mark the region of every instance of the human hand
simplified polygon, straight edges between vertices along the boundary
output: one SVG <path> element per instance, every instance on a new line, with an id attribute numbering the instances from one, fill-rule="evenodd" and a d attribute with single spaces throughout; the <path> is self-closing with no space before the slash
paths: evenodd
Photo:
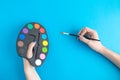
<path id="1" fill-rule="evenodd" d="M 26 77 L 27 80 L 40 80 L 40 78 L 35 69 L 36 68 L 32 66 L 27 59 L 23 58 L 24 66 L 24 70 Z M 28 59 L 32 58 L 33 54 L 33 47 L 35 46 L 36 42 L 31 42 L 28 47 L 27 54 L 27 58 L 30 58 Z"/>
<path id="2" fill-rule="evenodd" d="M 98 39 L 99 40 L 99 39 L 98 35 L 96 31 L 87 27 L 85 28 L 84 28 L 78 33 L 79 37 L 80 40 L 85 43 L 94 50 L 98 52 L 101 50 L 102 50 L 103 46 L 100 41 L 91 40 L 88 39 L 83 36 L 87 36 L 91 38 Z"/>

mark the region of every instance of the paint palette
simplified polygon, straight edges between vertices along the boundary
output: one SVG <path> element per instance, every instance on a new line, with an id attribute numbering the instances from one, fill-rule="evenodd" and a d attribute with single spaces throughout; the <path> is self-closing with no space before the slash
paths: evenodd
<path id="1" fill-rule="evenodd" d="M 31 23 L 26 24 L 20 32 L 17 39 L 16 45 L 17 51 L 19 56 L 26 58 L 30 63 L 32 66 L 41 66 L 41 65 L 45 59 L 48 51 L 48 36 L 46 31 L 44 27 L 40 24 L 35 22 L 31 22 Z M 28 49 L 28 45 L 32 42 L 35 41 L 36 41 L 36 43 L 33 49 L 33 54 L 32 58 L 28 59 L 30 58 L 27 58 L 27 54 L 26 54 Z"/>

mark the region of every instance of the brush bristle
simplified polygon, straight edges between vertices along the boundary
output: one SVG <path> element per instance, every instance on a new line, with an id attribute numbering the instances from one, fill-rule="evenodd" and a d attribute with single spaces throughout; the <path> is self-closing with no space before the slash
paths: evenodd
<path id="1" fill-rule="evenodd" d="M 61 34 L 64 34 L 64 32 L 61 32 Z"/>
<path id="2" fill-rule="evenodd" d="M 65 32 L 61 32 L 61 34 L 69 35 L 69 33 Z"/>

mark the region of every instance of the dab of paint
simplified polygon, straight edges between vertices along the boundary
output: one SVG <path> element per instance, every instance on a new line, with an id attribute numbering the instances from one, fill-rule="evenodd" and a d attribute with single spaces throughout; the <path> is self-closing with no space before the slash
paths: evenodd
<path id="1" fill-rule="evenodd" d="M 34 24 L 35 29 L 39 29 L 40 27 L 40 25 L 38 24 Z"/>
<path id="2" fill-rule="evenodd" d="M 42 61 L 40 59 L 36 59 L 35 62 L 36 65 L 39 66 L 41 65 Z"/>
<path id="3" fill-rule="evenodd" d="M 46 34 L 42 34 L 42 39 L 47 39 L 47 35 Z"/>
<path id="4" fill-rule="evenodd" d="M 20 34 L 19 37 L 20 40 L 24 40 L 25 39 L 25 35 L 24 34 Z"/>
<path id="5" fill-rule="evenodd" d="M 48 42 L 49 41 L 45 40 L 42 42 L 43 46 L 48 46 Z"/>
<path id="6" fill-rule="evenodd" d="M 27 28 L 28 26 L 28 29 L 33 29 L 33 25 L 32 24 L 28 24 Z"/>
<path id="7" fill-rule="evenodd" d="M 23 41 L 18 41 L 17 45 L 20 47 L 23 47 L 24 44 Z"/>
<path id="8" fill-rule="evenodd" d="M 39 31 L 41 32 L 39 33 L 45 33 L 45 29 L 41 27 Z"/>
<path id="9" fill-rule="evenodd" d="M 45 47 L 43 47 L 42 50 L 43 53 L 46 53 L 47 52 L 47 48 Z"/>
<path id="10" fill-rule="evenodd" d="M 41 58 L 39 59 L 43 59 L 42 60 L 46 58 L 46 55 L 42 53 L 41 53 L 39 57 Z"/>
<path id="11" fill-rule="evenodd" d="M 24 34 L 27 34 L 28 33 L 28 29 L 26 28 L 24 28 L 23 31 Z"/>

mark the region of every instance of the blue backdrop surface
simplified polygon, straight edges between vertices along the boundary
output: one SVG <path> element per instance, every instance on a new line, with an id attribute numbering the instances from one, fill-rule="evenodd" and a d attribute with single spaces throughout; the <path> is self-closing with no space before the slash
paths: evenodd
<path id="1" fill-rule="evenodd" d="M 0 0 L 0 80 L 25 80 L 25 77 L 23 69 L 23 63 L 22 58 L 17 55 L 16 48 L 16 40 L 19 32 L 24 25 L 29 22 L 33 21 L 41 23 L 46 29 L 49 37 L 49 52 L 47 58 L 41 67 L 37 68 L 38 74 L 41 76 L 42 80 L 120 80 L 120 70 L 108 60 L 102 56 L 92 50 L 87 46 L 83 43 L 79 41 L 72 37 L 64 36 L 59 33 L 62 31 L 71 32 L 77 34 L 82 27 L 84 26 L 88 26 L 93 29 L 97 30 L 98 33 L 103 44 L 110 49 L 114 50 L 116 52 L 120 53 L 120 47 L 119 43 L 120 39 L 120 0 Z"/>

